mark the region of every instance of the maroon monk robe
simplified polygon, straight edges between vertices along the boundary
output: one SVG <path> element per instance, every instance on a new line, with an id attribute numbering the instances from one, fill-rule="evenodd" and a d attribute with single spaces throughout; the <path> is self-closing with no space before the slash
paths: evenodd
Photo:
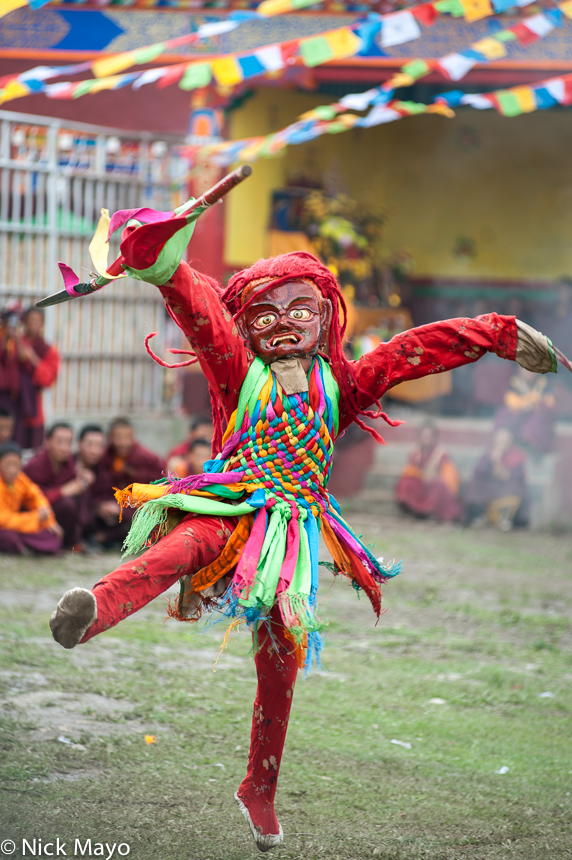
<path id="1" fill-rule="evenodd" d="M 115 487 L 119 487 L 117 482 L 113 479 L 109 470 L 103 467 L 101 460 L 92 470 L 95 474 L 95 482 L 88 488 L 87 495 L 89 514 L 89 520 L 86 526 L 84 534 L 89 538 L 95 537 L 96 541 L 107 548 L 115 548 L 122 545 L 130 528 L 134 510 L 130 508 L 124 508 L 119 522 L 119 506 L 117 506 L 117 518 L 111 523 L 101 517 L 99 511 L 100 505 L 105 502 L 114 501 Z"/>
<path id="2" fill-rule="evenodd" d="M 21 386 L 20 371 L 17 353 L 17 347 L 15 339 L 0 328 L 0 406 L 9 409 L 14 417 L 14 426 L 13 439 L 22 446 L 25 441 L 24 434 L 24 414 L 27 410 L 22 408 Z M 29 402 L 33 403 L 33 399 Z"/>
<path id="3" fill-rule="evenodd" d="M 164 462 L 152 452 L 146 449 L 136 442 L 131 453 L 125 460 L 116 456 L 112 446 L 108 447 L 97 467 L 96 479 L 89 492 L 91 515 L 89 529 L 90 533 L 99 535 L 98 539 L 107 547 L 112 547 L 123 543 L 131 526 L 134 510 L 127 507 L 123 509 L 120 523 L 118 513 L 117 522 L 110 524 L 98 515 L 97 509 L 102 502 L 114 499 L 115 490 L 124 488 L 133 483 L 149 483 L 161 477 L 164 469 Z"/>
<path id="4" fill-rule="evenodd" d="M 30 361 L 20 361 L 20 382 L 22 390 L 22 394 L 29 393 L 28 399 L 34 407 L 29 408 L 24 416 L 23 434 L 21 443 L 23 448 L 38 448 L 44 442 L 44 431 L 43 390 L 53 385 L 57 378 L 59 367 L 59 354 L 55 347 L 48 345 L 41 336 L 32 339 L 24 337 L 24 343 L 32 348 L 39 360 L 35 367 Z"/>
<path id="5" fill-rule="evenodd" d="M 109 474 L 113 487 L 123 489 L 131 483 L 141 483 L 146 484 L 161 478 L 165 463 L 155 454 L 136 442 L 129 456 L 125 459 L 118 457 L 113 448 L 109 445 L 100 462 L 100 468 Z"/>
<path id="6" fill-rule="evenodd" d="M 63 544 L 65 548 L 73 547 L 81 542 L 83 529 L 88 519 L 87 498 L 87 491 L 75 496 L 62 496 L 61 487 L 76 477 L 76 464 L 72 456 L 56 470 L 53 465 L 46 449 L 43 449 L 26 464 L 23 470 L 40 488 L 50 503 L 57 521 L 64 531 Z"/>

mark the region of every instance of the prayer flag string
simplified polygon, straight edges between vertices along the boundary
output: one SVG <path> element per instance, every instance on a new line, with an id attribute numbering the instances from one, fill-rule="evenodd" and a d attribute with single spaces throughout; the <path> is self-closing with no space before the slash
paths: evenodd
<path id="1" fill-rule="evenodd" d="M 169 40 L 70 66 L 36 67 L 16 76 L 10 75 L 0 78 L 0 104 L 33 93 L 43 93 L 51 98 L 70 99 L 107 89 L 111 90 L 130 85 L 135 89 L 153 83 L 161 87 L 176 83 L 183 89 L 189 90 L 207 86 L 213 80 L 219 85 L 229 87 L 250 79 L 280 72 L 299 59 L 303 65 L 311 68 L 331 61 L 367 54 L 373 43 L 378 43 L 382 49 L 399 45 L 419 38 L 422 34 L 420 24 L 430 27 L 441 13 L 471 21 L 524 5 L 534 0 L 469 0 L 437 0 L 385 15 L 371 13 L 354 24 L 299 39 L 268 45 L 251 51 L 208 58 L 125 74 L 119 74 L 132 66 L 150 63 L 164 53 L 230 32 L 246 22 L 292 11 L 308 4 L 305 0 L 263 0 L 256 12 L 232 11 L 227 18 L 203 24 L 196 32 Z M 408 85 L 435 68 L 452 80 L 458 80 L 476 63 L 495 59 L 505 54 L 504 42 L 515 39 L 524 44 L 546 35 L 566 17 L 572 17 L 572 0 L 565 0 L 554 10 L 538 14 L 474 44 L 469 50 L 448 55 L 437 61 L 414 60 L 406 62 L 400 72 L 386 85 L 386 89 Z M 74 75 L 90 70 L 95 78 L 77 82 L 47 83 L 52 79 L 66 75 Z M 0 16 L 24 4 L 26 0 L 0 0 Z M 44 5 L 47 0 L 31 0 L 34 8 Z"/>

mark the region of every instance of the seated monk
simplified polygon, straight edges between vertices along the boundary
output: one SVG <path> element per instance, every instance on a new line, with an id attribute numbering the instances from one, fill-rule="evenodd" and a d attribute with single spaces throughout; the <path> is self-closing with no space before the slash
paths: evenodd
<path id="1" fill-rule="evenodd" d="M 167 465 L 174 458 L 184 457 L 187 453 L 192 442 L 196 439 L 207 440 L 210 444 L 212 441 L 214 430 L 213 424 L 211 418 L 201 415 L 197 415 L 190 421 L 187 436 L 182 442 L 172 448 L 167 455 Z"/>
<path id="2" fill-rule="evenodd" d="M 38 485 L 48 500 L 63 531 L 63 548 L 74 548 L 77 552 L 82 550 L 82 532 L 89 516 L 86 491 L 95 479 L 94 472 L 76 462 L 72 454 L 73 430 L 69 424 L 60 422 L 53 425 L 47 432 L 45 446 L 26 465 L 24 470 L 28 477 Z"/>
<path id="3" fill-rule="evenodd" d="M 16 443 L 8 442 L 0 445 L 0 552 L 21 555 L 28 555 L 32 552 L 46 554 L 56 554 L 60 551 L 62 543 L 62 530 L 56 521 L 47 499 L 40 490 L 21 470 L 21 450 Z"/>
<path id="4" fill-rule="evenodd" d="M 131 483 L 150 483 L 162 477 L 164 463 L 157 455 L 145 448 L 136 441 L 132 424 L 127 418 L 119 417 L 111 423 L 108 434 L 108 446 L 101 460 L 101 468 L 109 473 L 114 486 L 122 488 Z"/>
<path id="5" fill-rule="evenodd" d="M 91 494 L 92 503 L 96 511 L 96 528 L 94 534 L 95 541 L 105 548 L 119 548 L 127 535 L 135 509 L 127 507 L 122 510 L 115 499 L 115 490 L 134 483 L 147 484 L 162 477 L 164 465 L 162 460 L 152 452 L 146 449 L 136 441 L 132 424 L 127 418 L 117 418 L 111 423 L 108 434 L 108 445 L 98 465 L 98 472 Z"/>
<path id="6" fill-rule="evenodd" d="M 94 533 L 102 526 L 103 522 L 100 517 L 100 505 L 105 509 L 105 504 L 111 499 L 116 520 L 118 516 L 118 507 L 111 495 L 111 480 L 107 472 L 104 472 L 101 466 L 101 461 L 106 448 L 106 440 L 102 427 L 95 424 L 88 424 L 81 429 L 78 436 L 78 448 L 75 457 L 76 467 L 91 472 L 95 478 L 88 488 L 87 499 L 88 516 L 85 522 L 82 537 L 89 542 L 92 542 Z"/>
<path id="7" fill-rule="evenodd" d="M 449 522 L 459 519 L 461 508 L 458 498 L 460 483 L 459 473 L 451 459 L 438 443 L 438 431 L 435 425 L 428 423 L 421 428 L 419 436 L 419 446 L 411 455 L 403 473 L 396 486 L 395 493 L 398 504 L 408 512 L 420 517 L 431 517 Z"/>
<path id="8" fill-rule="evenodd" d="M 511 378 L 509 390 L 504 394 L 504 404 L 495 417 L 495 429 L 504 428 L 510 431 L 516 443 L 535 453 L 544 454 L 554 450 L 555 436 L 554 428 L 555 420 L 555 397 L 546 391 L 547 381 L 544 377 L 540 377 L 518 366 L 517 373 Z"/>
<path id="9" fill-rule="evenodd" d="M 484 454 L 477 464 L 473 477 L 466 486 L 464 492 L 464 520 L 467 525 L 488 523 L 497 527 L 502 531 L 510 531 L 514 525 L 526 526 L 528 522 L 529 497 L 525 475 L 526 453 L 514 445 L 512 433 L 505 428 L 500 428 L 494 434 L 490 451 Z"/>
<path id="10" fill-rule="evenodd" d="M 205 462 L 211 459 L 211 441 L 206 439 L 196 438 L 190 443 L 186 452 L 183 456 L 172 457 L 168 463 L 168 467 L 169 472 L 175 474 L 180 478 L 184 478 L 189 476 L 203 473 L 203 469 Z"/>
<path id="11" fill-rule="evenodd" d="M 14 414 L 6 407 L 0 406 L 0 445 L 13 440 L 15 425 Z"/>

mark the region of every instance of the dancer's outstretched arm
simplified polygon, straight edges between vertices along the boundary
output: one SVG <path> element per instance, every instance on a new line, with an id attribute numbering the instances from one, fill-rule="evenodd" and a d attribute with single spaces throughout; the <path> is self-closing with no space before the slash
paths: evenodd
<path id="1" fill-rule="evenodd" d="M 176 219 L 156 225 L 151 224 L 138 227 L 128 226 L 122 234 L 121 253 L 125 269 L 130 276 L 157 285 L 164 298 L 168 313 L 185 334 L 192 348 L 197 354 L 203 371 L 213 389 L 219 391 L 229 417 L 237 406 L 240 389 L 252 360 L 232 318 L 222 303 L 217 291 L 208 277 L 196 271 L 181 259 L 192 231 L 192 224 L 166 239 L 166 229 L 176 223 Z"/>
<path id="2" fill-rule="evenodd" d="M 402 382 L 453 369 L 476 361 L 487 352 L 493 352 L 502 358 L 516 361 L 528 370 L 544 373 L 558 370 L 550 339 L 513 317 L 492 313 L 473 318 L 459 318 L 441 321 L 408 330 L 395 336 L 387 343 L 383 343 L 352 365 L 354 378 L 360 391 L 360 407 L 367 408 L 389 389 Z"/>
<path id="3" fill-rule="evenodd" d="M 169 281 L 159 287 L 164 298 L 168 313 L 181 329 L 199 358 L 201 366 L 212 388 L 220 392 L 225 403 L 228 418 L 237 405 L 240 390 L 252 358 L 229 312 L 223 305 L 217 292 L 205 276 L 191 268 L 186 262 L 182 261 Z"/>

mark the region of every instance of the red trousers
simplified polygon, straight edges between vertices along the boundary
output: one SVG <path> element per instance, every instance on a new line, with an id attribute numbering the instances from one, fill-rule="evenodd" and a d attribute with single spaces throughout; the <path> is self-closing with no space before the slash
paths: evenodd
<path id="1" fill-rule="evenodd" d="M 274 809 L 274 800 L 298 666 L 292 645 L 286 640 L 279 612 L 276 606 L 270 615 L 268 625 L 260 626 L 255 656 L 258 685 L 255 701 L 247 775 L 237 792 L 247 807 L 254 823 L 265 834 L 278 834 L 278 823 Z M 83 637 L 82 643 L 110 628 L 148 603 L 175 583 L 180 577 L 191 574 L 212 562 L 220 554 L 236 524 L 235 518 L 196 516 L 191 514 L 186 516 L 172 532 L 138 558 L 124 564 L 98 582 L 92 589 L 97 601 L 98 617 Z"/>

